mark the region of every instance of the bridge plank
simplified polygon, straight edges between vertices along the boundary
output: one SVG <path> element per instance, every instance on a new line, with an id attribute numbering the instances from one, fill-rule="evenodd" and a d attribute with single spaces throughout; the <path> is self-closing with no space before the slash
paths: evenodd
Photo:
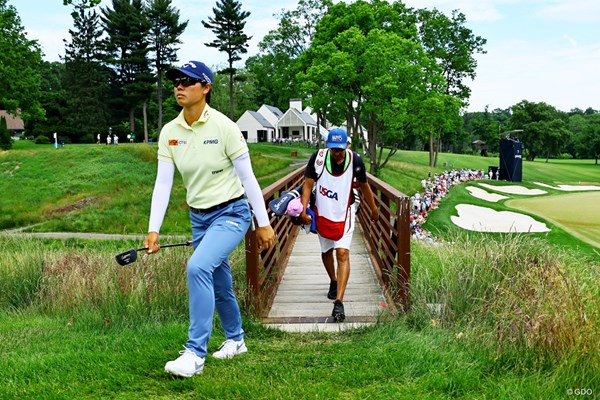
<path id="1" fill-rule="evenodd" d="M 280 284 L 267 317 L 263 322 L 268 326 L 288 331 L 302 332 L 311 331 L 335 331 L 359 327 L 372 324 L 380 318 L 389 315 L 386 301 L 370 261 L 364 242 L 363 233 L 359 226 L 355 231 L 351 245 L 350 260 L 351 272 L 344 298 L 346 322 L 339 324 L 333 322 L 331 316 L 334 302 L 326 297 L 329 286 L 329 279 L 322 264 L 318 235 L 301 232 L 297 238 Z"/>

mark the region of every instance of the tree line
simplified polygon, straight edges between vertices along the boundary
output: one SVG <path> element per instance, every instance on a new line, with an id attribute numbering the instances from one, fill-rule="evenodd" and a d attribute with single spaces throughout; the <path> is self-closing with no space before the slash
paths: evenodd
<path id="1" fill-rule="evenodd" d="M 537 103 L 524 100 L 505 110 L 499 109 L 489 111 L 487 107 L 483 112 L 464 113 L 463 118 L 464 123 L 462 128 L 468 138 L 474 138 L 484 140 L 487 144 L 487 150 L 493 154 L 499 151 L 499 139 L 504 137 L 503 132 L 515 132 L 509 135 L 516 138 L 524 143 L 524 154 L 527 160 L 531 161 L 537 158 L 548 158 L 579 159 L 594 159 L 597 165 L 600 154 L 600 113 L 596 110 L 589 108 L 583 110 L 575 108 L 567 112 L 561 111 L 546 103 L 542 102 Z"/>
<path id="2" fill-rule="evenodd" d="M 236 119 L 247 109 L 256 110 L 264 103 L 286 110 L 291 98 L 302 97 L 316 114 L 318 124 L 326 120 L 336 125 L 345 125 L 358 146 L 362 137 L 368 137 L 367 151 L 371 161 L 370 172 L 375 174 L 398 149 L 422 149 L 430 151 L 430 166 L 436 166 L 439 151 L 468 152 L 474 139 L 486 140 L 489 153 L 497 152 L 499 133 L 518 129 L 527 158 L 566 156 L 597 159 L 600 152 L 600 126 L 598 112 L 592 109 L 562 112 L 547 104 L 523 101 L 508 109 L 470 113 L 464 112 L 470 96 L 468 81 L 476 78 L 476 53 L 484 54 L 486 40 L 467 29 L 465 16 L 457 10 L 448 16 L 435 9 L 409 8 L 401 2 L 378 0 L 333 3 L 329 0 L 300 0 L 294 10 L 281 10 L 277 27 L 269 32 L 259 43 L 259 53 L 249 56 L 242 68 L 234 65 L 247 50 L 248 36 L 243 32 L 250 13 L 242 10 L 242 3 L 235 0 L 219 0 L 212 10 L 214 15 L 200 22 L 214 33 L 214 41 L 204 44 L 216 48 L 227 55 L 227 65 L 216 71 L 211 105 Z M 172 87 L 164 82 L 164 72 L 178 61 L 176 55 L 182 34 L 188 26 L 170 0 L 112 0 L 112 7 L 99 7 L 100 0 L 62 0 L 72 10 L 73 26 L 65 43 L 65 55 L 61 62 L 44 62 L 38 44 L 26 38 L 15 9 L 0 0 L 0 23 L 4 34 L 0 39 L 0 104 L 8 110 L 20 110 L 29 135 L 46 135 L 57 132 L 71 142 L 91 143 L 98 133 L 105 134 L 109 127 L 119 135 L 143 131 L 144 140 L 158 137 L 164 120 L 174 118 L 180 110 L 170 93 Z"/>

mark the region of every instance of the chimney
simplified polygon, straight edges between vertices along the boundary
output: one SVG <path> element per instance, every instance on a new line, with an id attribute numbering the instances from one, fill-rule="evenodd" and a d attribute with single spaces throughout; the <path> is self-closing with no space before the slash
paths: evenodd
<path id="1" fill-rule="evenodd" d="M 290 99 L 290 108 L 293 108 L 301 112 L 302 112 L 302 99 L 300 98 L 294 98 Z"/>

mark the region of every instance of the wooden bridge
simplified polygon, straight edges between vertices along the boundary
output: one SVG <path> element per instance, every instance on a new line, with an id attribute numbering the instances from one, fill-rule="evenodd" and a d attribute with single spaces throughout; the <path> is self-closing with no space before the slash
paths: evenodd
<path id="1" fill-rule="evenodd" d="M 272 217 L 271 222 L 278 238 L 277 245 L 260 254 L 257 250 L 256 238 L 253 231 L 248 231 L 246 238 L 246 273 L 248 290 L 245 302 L 250 311 L 266 324 L 286 331 L 307 331 L 314 330 L 327 331 L 351 328 L 369 324 L 409 307 L 410 256 L 409 197 L 368 173 L 368 182 L 373 192 L 380 214 L 379 220 L 374 224 L 370 219 L 370 210 L 366 201 L 362 201 L 357 218 L 359 225 L 355 231 L 350 252 L 350 276 L 344 300 L 346 319 L 344 323 L 336 324 L 331 316 L 333 302 L 326 297 L 330 281 L 322 263 L 319 243 L 317 234 L 308 234 L 285 217 Z M 267 204 L 285 191 L 296 187 L 303 182 L 303 166 L 263 190 L 263 195 Z"/>

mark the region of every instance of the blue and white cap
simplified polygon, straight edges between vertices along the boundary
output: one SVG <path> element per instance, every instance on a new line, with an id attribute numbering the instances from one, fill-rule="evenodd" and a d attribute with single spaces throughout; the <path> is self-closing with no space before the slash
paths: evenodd
<path id="1" fill-rule="evenodd" d="M 332 149 L 347 149 L 347 134 L 345 130 L 341 128 L 335 128 L 330 131 L 328 135 L 327 142 L 327 148 Z"/>
<path id="2" fill-rule="evenodd" d="M 178 68 L 174 68 L 167 70 L 166 75 L 167 79 L 172 80 L 179 76 L 184 75 L 194 78 L 199 79 L 208 83 L 212 84 L 213 80 L 213 75 L 211 70 L 203 63 L 199 61 L 189 61 Z"/>

